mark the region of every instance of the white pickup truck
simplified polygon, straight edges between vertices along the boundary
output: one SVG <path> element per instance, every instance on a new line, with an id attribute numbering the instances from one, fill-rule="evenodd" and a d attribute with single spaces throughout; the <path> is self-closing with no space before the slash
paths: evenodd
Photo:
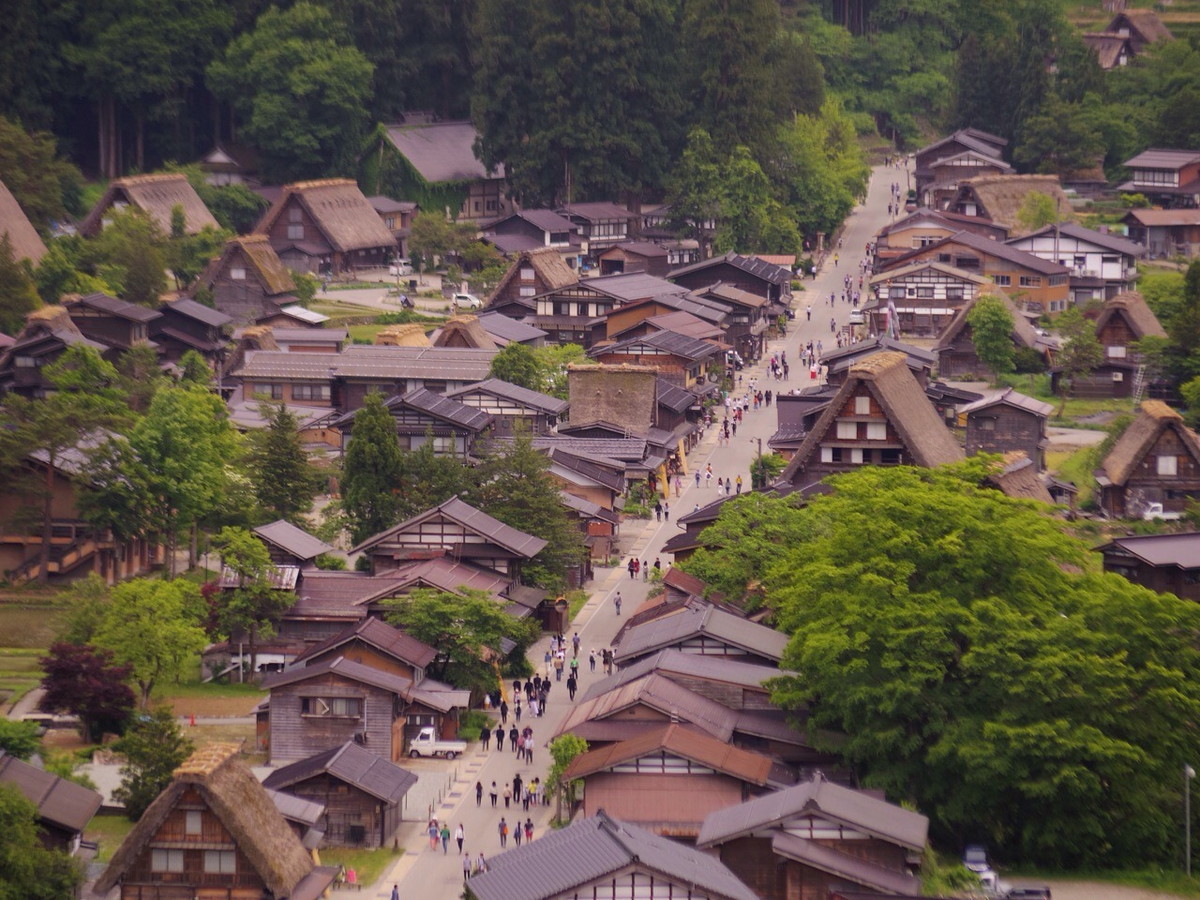
<path id="1" fill-rule="evenodd" d="M 441 756 L 452 760 L 464 753 L 466 749 L 466 742 L 460 741 L 446 741 L 437 739 L 435 729 L 431 726 L 426 726 L 410 741 L 408 753 L 410 757 L 417 758 L 423 756 L 437 757 Z"/>

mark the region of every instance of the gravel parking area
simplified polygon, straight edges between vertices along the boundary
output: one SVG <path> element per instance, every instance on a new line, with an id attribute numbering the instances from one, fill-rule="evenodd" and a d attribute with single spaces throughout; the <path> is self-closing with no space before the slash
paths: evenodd
<path id="1" fill-rule="evenodd" d="M 1148 889 L 1079 881 L 1057 881 L 1049 880 L 1043 883 L 1050 885 L 1054 900 L 1167 900 L 1178 897 L 1179 895 L 1148 890 Z"/>

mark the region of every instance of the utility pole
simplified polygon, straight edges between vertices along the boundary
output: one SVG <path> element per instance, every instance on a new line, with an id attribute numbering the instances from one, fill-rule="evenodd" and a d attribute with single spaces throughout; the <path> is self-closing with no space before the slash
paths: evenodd
<path id="1" fill-rule="evenodd" d="M 1191 826 L 1190 803 L 1190 785 L 1196 774 L 1195 769 L 1189 765 L 1185 764 L 1183 770 L 1185 789 L 1184 801 L 1185 833 L 1185 874 L 1191 878 Z"/>

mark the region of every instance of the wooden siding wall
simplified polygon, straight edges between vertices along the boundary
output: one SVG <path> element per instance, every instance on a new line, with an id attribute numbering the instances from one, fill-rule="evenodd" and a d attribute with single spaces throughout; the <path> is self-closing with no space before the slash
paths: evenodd
<path id="1" fill-rule="evenodd" d="M 275 303 L 267 299 L 267 293 L 256 268 L 240 248 L 229 256 L 226 264 L 218 273 L 212 286 L 213 306 L 233 318 L 235 326 L 250 324 L 260 317 L 275 311 L 277 307 Z M 243 268 L 246 276 L 242 279 L 234 279 L 231 273 L 233 268 Z"/>
<path id="2" fill-rule="evenodd" d="M 1045 436 L 1046 418 L 1031 412 L 1005 405 L 999 405 L 968 415 L 966 433 L 966 451 L 969 456 L 979 453 L 1004 453 L 1017 450 L 1024 451 L 1040 470 L 1044 466 L 1043 451 L 1040 445 Z M 989 421 L 995 426 L 988 431 L 982 426 Z"/>
<path id="3" fill-rule="evenodd" d="M 1121 496 L 1114 514 L 1121 515 L 1140 516 L 1150 502 L 1161 502 L 1166 512 L 1183 512 L 1191 498 L 1200 496 L 1200 462 L 1191 456 L 1182 440 L 1174 429 L 1167 429 L 1159 437 L 1128 478 Z M 1158 456 L 1175 456 L 1178 474 L 1174 476 L 1161 476 L 1157 474 L 1157 460 Z"/>
<path id="4" fill-rule="evenodd" d="M 366 732 L 367 740 L 363 746 L 370 752 L 386 759 L 392 760 L 392 726 L 395 703 L 394 695 L 380 689 L 343 678 L 333 672 L 322 676 L 272 689 L 270 701 L 270 741 L 269 756 L 273 764 L 282 760 L 294 761 L 337 747 L 354 738 L 355 734 Z M 363 718 L 301 716 L 301 697 L 350 697 L 363 699 Z"/>
<path id="5" fill-rule="evenodd" d="M 324 844 L 331 846 L 354 846 L 372 848 L 383 846 L 392 839 L 400 823 L 399 804 L 387 804 L 326 772 L 285 788 L 287 793 L 324 805 L 327 811 L 323 820 L 325 832 Z M 362 828 L 362 840 L 355 840 L 351 832 L 354 825 Z"/>

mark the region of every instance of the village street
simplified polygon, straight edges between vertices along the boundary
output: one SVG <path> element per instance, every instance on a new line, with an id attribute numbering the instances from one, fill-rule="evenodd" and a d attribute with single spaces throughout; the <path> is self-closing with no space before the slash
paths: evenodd
<path id="1" fill-rule="evenodd" d="M 745 368 L 736 396 L 748 390 L 752 379 L 773 393 L 814 384 L 799 364 L 800 342 L 820 340 L 832 348 L 831 315 L 843 326 L 851 308 L 840 301 L 831 311 L 828 294 L 841 291 L 843 275 L 849 270 L 856 280 L 866 244 L 886 222 L 891 183 L 898 181 L 905 188 L 905 172 L 897 167 L 875 167 L 866 202 L 849 217 L 840 249 L 831 250 L 815 280 L 807 278 L 793 302 L 797 313 L 785 337 L 772 342 L 760 365 Z M 454 764 L 458 779 L 433 814 L 440 822 L 449 821 L 452 833 L 461 822 L 467 835 L 463 847 L 475 859 L 481 851 L 487 859 L 501 852 L 497 827 L 503 815 L 511 827 L 528 815 L 534 823 L 534 840 L 546 832 L 554 810 L 552 806 L 522 811 L 518 803 L 506 810 L 502 801 L 492 810 L 487 791 L 494 780 L 501 791 L 519 773 L 523 781 L 546 777 L 550 761 L 546 745 L 571 707 L 564 682 L 554 685 L 544 717 L 521 722 L 532 726 L 537 744 L 532 765 L 520 764 L 506 742 L 505 751 L 484 751 L 476 744 Z M 402 899 L 449 900 L 462 896 L 462 859 L 452 838 L 448 853 L 430 849 L 423 821 L 406 821 L 399 835 L 405 853 L 375 887 L 380 898 L 389 897 L 393 884 L 399 883 Z M 620 625 L 613 600 L 620 591 L 624 616 L 631 614 L 646 598 L 650 585 L 640 578 L 633 580 L 622 566 L 598 570 L 591 597 L 572 625 L 581 637 L 580 689 L 575 702 L 604 674 L 600 666 L 590 674 L 586 660 L 590 650 L 608 646 Z M 750 490 L 750 465 L 776 427 L 775 404 L 756 411 L 751 409 L 727 446 L 718 446 L 716 427 L 710 428 L 688 458 L 689 473 L 711 464 L 716 477 L 743 478 L 743 490 Z M 671 490 L 669 521 L 627 520 L 622 526 L 621 545 L 625 560 L 634 555 L 651 563 L 661 556 L 661 546 L 678 531 L 676 518 L 719 497 L 715 487 L 688 475 L 678 499 Z M 771 380 L 767 368 L 772 353 L 786 351 L 791 376 L 789 382 Z M 531 660 L 544 672 L 543 656 L 550 642 L 547 635 L 531 649 Z M 474 787 L 478 780 L 485 788 L 482 806 L 476 808 Z M 421 819 L 422 811 L 410 807 L 406 819 Z M 812 321 L 806 321 L 805 310 L 811 299 L 813 307 Z M 834 266 L 833 251 L 841 258 Z M 671 559 L 662 558 L 664 570 Z"/>

